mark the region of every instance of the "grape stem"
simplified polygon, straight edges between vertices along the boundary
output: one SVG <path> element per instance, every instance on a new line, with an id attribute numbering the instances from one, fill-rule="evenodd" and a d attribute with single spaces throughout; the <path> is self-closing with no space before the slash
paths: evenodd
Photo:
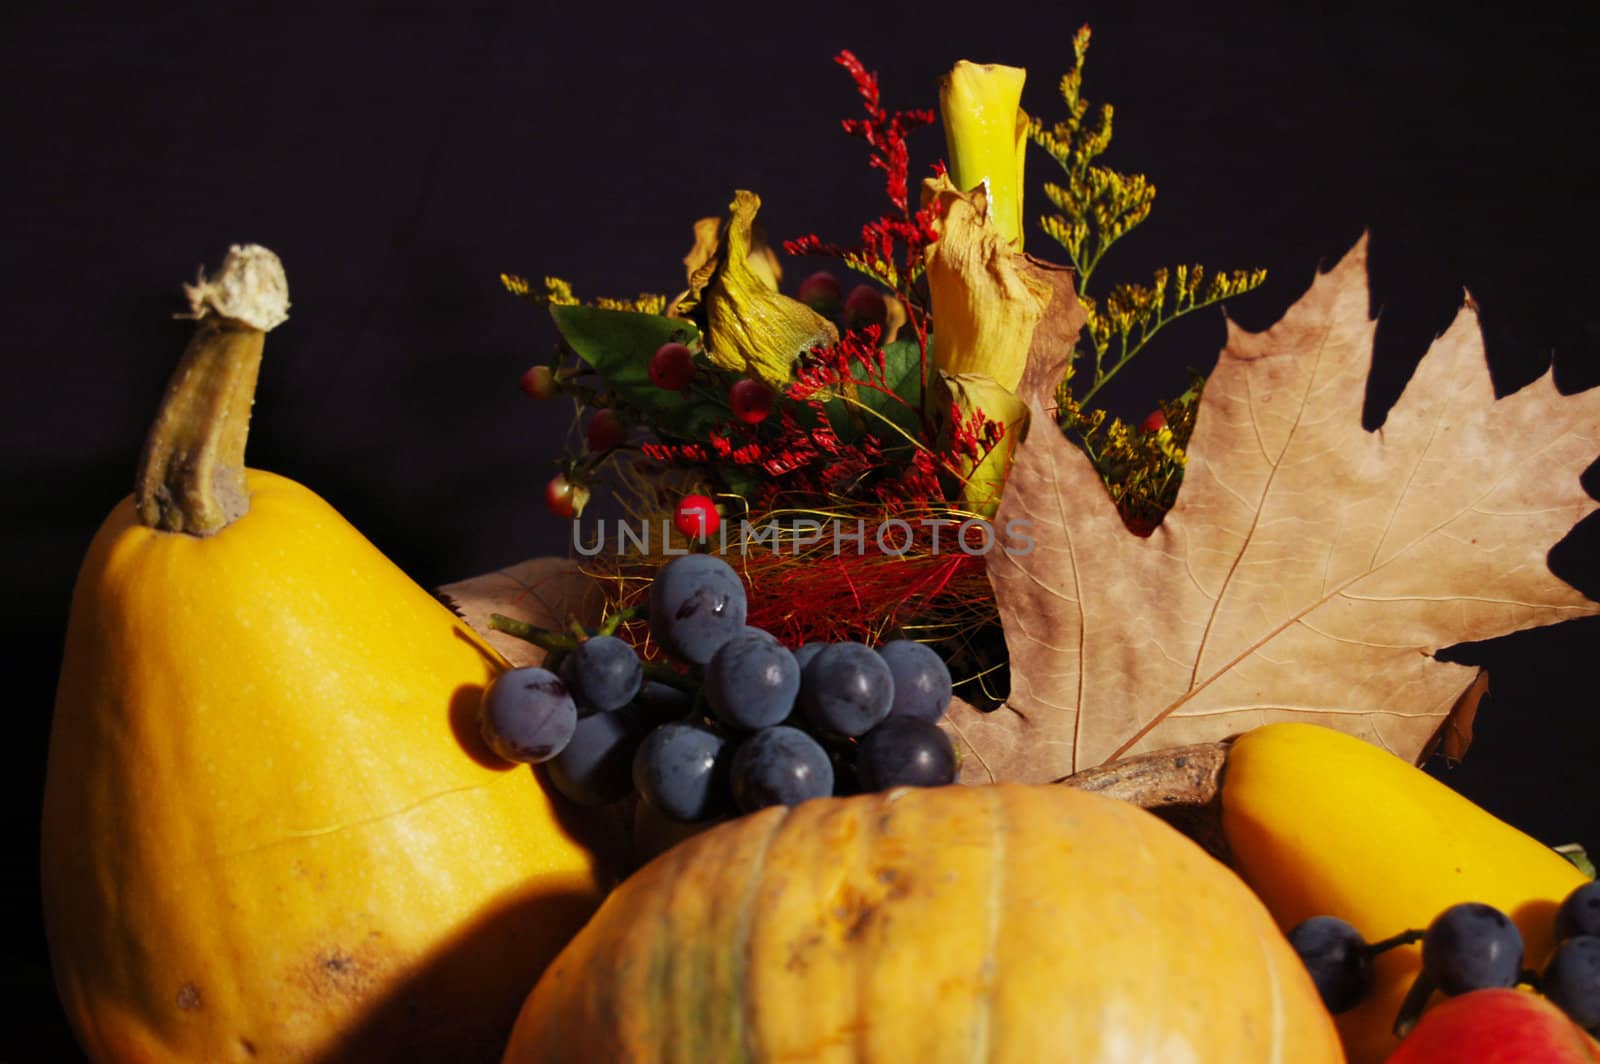
<path id="1" fill-rule="evenodd" d="M 645 677 L 650 680 L 654 680 L 688 693 L 697 694 L 700 688 L 689 678 L 681 674 L 665 663 L 657 661 L 642 662 Z"/>
<path id="2" fill-rule="evenodd" d="M 1436 989 L 1433 979 L 1424 971 L 1420 971 L 1401 1004 L 1393 1029 L 1395 1036 L 1402 1039 L 1406 1037 L 1417 1024 L 1428 1000 Z"/>
<path id="3" fill-rule="evenodd" d="M 577 647 L 577 640 L 572 636 L 564 633 L 547 630 L 526 622 L 493 612 L 488 619 L 489 628 L 521 639 L 548 651 L 569 651 Z"/>
<path id="4" fill-rule="evenodd" d="M 1410 929 L 1389 938 L 1365 946 L 1365 951 L 1369 957 L 1402 946 L 1414 944 L 1422 941 L 1425 936 L 1424 930 Z"/>
<path id="5" fill-rule="evenodd" d="M 546 629 L 502 614 L 492 613 L 488 619 L 488 627 L 523 640 L 552 653 L 571 652 L 587 634 L 574 622 L 574 634 Z M 698 692 L 698 686 L 663 662 L 643 662 L 645 677 L 690 693 Z M 622 621 L 628 619 L 634 611 L 628 609 L 613 615 L 601 629 L 600 634 L 611 634 Z"/>
<path id="6" fill-rule="evenodd" d="M 626 607 L 611 614 L 605 618 L 599 629 L 598 635 L 614 635 L 621 624 L 639 617 L 640 613 L 636 607 Z"/>

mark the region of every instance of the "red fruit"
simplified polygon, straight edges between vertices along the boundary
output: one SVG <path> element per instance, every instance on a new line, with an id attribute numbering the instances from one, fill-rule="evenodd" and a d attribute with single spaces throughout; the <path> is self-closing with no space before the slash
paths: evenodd
<path id="1" fill-rule="evenodd" d="M 839 313 L 843 300 L 842 289 L 837 279 L 829 271 L 819 271 L 812 274 L 803 281 L 798 290 L 798 299 L 825 317 L 833 317 Z"/>
<path id="2" fill-rule="evenodd" d="M 1126 525 L 1135 535 L 1146 538 L 1153 534 L 1154 530 L 1159 527 L 1160 521 L 1143 515 L 1134 515 L 1125 521 Z"/>
<path id="3" fill-rule="evenodd" d="M 1600 1061 L 1600 1046 L 1573 1023 L 1551 1001 L 1536 994 L 1513 989 L 1497 988 L 1478 990 L 1445 999 L 1424 1012 L 1418 1024 L 1388 1059 L 1388 1064 L 1593 1064 Z"/>
<path id="4" fill-rule="evenodd" d="M 590 450 L 594 452 L 604 452 L 625 443 L 627 433 L 626 428 L 614 411 L 609 408 L 602 408 L 593 415 L 587 429 L 587 437 Z"/>
<path id="5" fill-rule="evenodd" d="M 688 387 L 696 372 L 692 353 L 684 344 L 673 341 L 661 345 L 650 359 L 647 369 L 650 380 L 656 386 L 667 390 L 680 391 Z"/>
<path id="6" fill-rule="evenodd" d="M 887 306 L 882 294 L 871 285 L 863 283 L 854 288 L 845 302 L 845 314 L 847 326 L 852 329 L 861 329 L 871 325 L 884 326 L 887 318 Z"/>
<path id="7" fill-rule="evenodd" d="M 705 539 L 714 534 L 720 525 L 720 517 L 711 498 L 700 494 L 691 494 L 683 497 L 676 506 L 674 514 L 674 526 L 685 536 L 694 539 Z"/>
<path id="8" fill-rule="evenodd" d="M 742 421 L 753 424 L 761 422 L 770 414 L 774 399 L 773 390 L 764 382 L 751 378 L 742 378 L 732 385 L 729 398 L 730 406 L 735 417 Z"/>
<path id="9" fill-rule="evenodd" d="M 1140 428 L 1144 433 L 1155 433 L 1167 426 L 1167 420 L 1163 411 L 1158 408 L 1147 415 L 1141 423 Z"/>
<path id="10" fill-rule="evenodd" d="M 590 497 L 588 486 L 570 481 L 565 474 L 559 473 L 547 483 L 545 491 L 545 502 L 548 510 L 556 516 L 571 519 L 578 517 Z"/>
<path id="11" fill-rule="evenodd" d="M 535 365 L 527 370 L 523 375 L 520 383 L 522 390 L 530 396 L 537 399 L 549 399 L 555 394 L 556 386 L 554 374 L 548 365 Z"/>

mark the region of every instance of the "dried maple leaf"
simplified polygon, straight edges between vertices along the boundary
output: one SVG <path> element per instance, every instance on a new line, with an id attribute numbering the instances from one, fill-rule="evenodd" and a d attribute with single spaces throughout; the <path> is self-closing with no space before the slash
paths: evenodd
<path id="1" fill-rule="evenodd" d="M 1549 373 L 1513 394 L 1496 400 L 1471 300 L 1430 349 L 1379 431 L 1366 432 L 1361 419 L 1375 326 L 1369 312 L 1364 239 L 1269 330 L 1252 335 L 1234 326 L 1201 400 L 1182 491 L 1166 520 L 1149 539 L 1127 533 L 1089 461 L 1058 432 L 1032 431 L 1019 447 L 996 522 L 1028 521 L 1032 552 L 989 554 L 989 571 L 1011 659 L 1010 702 L 990 714 L 955 705 L 948 720 L 965 753 L 963 779 L 1046 781 L 1135 752 L 1218 739 L 1269 721 L 1291 717 L 1337 727 L 1415 760 L 1457 702 L 1475 706 L 1477 669 L 1435 659 L 1438 649 L 1600 611 L 1600 607 L 1548 570 L 1547 551 L 1594 507 L 1578 479 L 1600 449 L 1600 389 L 1562 397 Z"/>
<path id="2" fill-rule="evenodd" d="M 438 588 L 439 597 L 513 666 L 538 665 L 546 652 L 524 640 L 490 628 L 489 615 L 497 613 L 550 630 L 563 630 L 572 619 L 584 624 L 598 621 L 602 598 L 600 586 L 580 568 L 576 560 L 553 557 L 534 558 L 500 570 Z"/>

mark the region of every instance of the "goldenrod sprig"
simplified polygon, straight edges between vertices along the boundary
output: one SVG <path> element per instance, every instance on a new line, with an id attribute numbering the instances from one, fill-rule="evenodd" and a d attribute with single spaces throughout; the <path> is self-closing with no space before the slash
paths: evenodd
<path id="1" fill-rule="evenodd" d="M 1195 374 L 1188 389 L 1176 399 L 1159 403 L 1161 417 L 1141 427 L 1132 427 L 1120 419 L 1108 417 L 1103 409 L 1085 409 L 1072 394 L 1070 372 L 1056 392 L 1063 428 L 1075 433 L 1100 475 L 1114 504 L 1129 527 L 1144 535 L 1154 528 L 1174 503 L 1187 460 L 1187 447 L 1205 378 Z"/>
<path id="2" fill-rule="evenodd" d="M 1126 282 L 1113 287 L 1103 301 L 1080 297 L 1086 311 L 1086 327 L 1094 356 L 1094 377 L 1079 401 L 1085 404 L 1165 326 L 1185 314 L 1220 302 L 1259 286 L 1265 280 L 1266 270 L 1239 270 L 1208 275 L 1200 264 L 1178 266 L 1171 274 L 1165 269 L 1156 270 L 1150 287 Z M 1106 357 L 1115 343 L 1115 357 L 1107 366 Z"/>
<path id="3" fill-rule="evenodd" d="M 1156 190 L 1144 175 L 1123 173 L 1094 164 L 1112 140 L 1114 109 L 1108 103 L 1100 106 L 1095 123 L 1087 122 L 1091 104 L 1082 96 L 1083 68 L 1091 32 L 1086 24 L 1073 37 L 1074 65 L 1061 79 L 1060 91 L 1068 116 L 1048 129 L 1038 117 L 1030 121 L 1030 138 L 1047 151 L 1063 170 L 1067 184 L 1045 183 L 1045 196 L 1061 214 L 1043 216 L 1040 227 L 1065 248 L 1077 273 L 1078 288 L 1086 288 L 1099 262 L 1115 241 L 1149 217 Z"/>
<path id="4" fill-rule="evenodd" d="M 1082 95 L 1083 69 L 1091 31 L 1086 24 L 1073 37 L 1074 66 L 1061 78 L 1060 93 L 1067 110 L 1067 117 L 1048 128 L 1034 118 L 1029 135 L 1061 165 L 1066 184 L 1046 183 L 1045 196 L 1060 213 L 1042 216 L 1041 228 L 1065 249 L 1076 272 L 1077 291 L 1087 313 L 1085 333 L 1094 355 L 1094 372 L 1078 402 L 1084 405 L 1167 324 L 1181 316 L 1251 290 L 1265 281 L 1265 270 L 1220 272 L 1209 275 L 1197 264 L 1156 271 L 1149 285 L 1125 283 L 1112 286 L 1102 299 L 1090 294 L 1091 281 L 1105 253 L 1122 237 L 1146 220 L 1152 210 L 1156 189 L 1145 175 L 1122 172 L 1096 164 L 1112 140 L 1114 111 L 1109 104 L 1101 105 L 1091 123 L 1091 105 Z"/>
<path id="5" fill-rule="evenodd" d="M 564 279 L 548 276 L 543 278 L 541 289 L 536 291 L 532 282 L 519 275 L 502 273 L 500 277 L 502 284 L 510 293 L 538 305 L 564 306 L 584 304 L 602 309 L 617 310 L 651 314 L 663 314 L 667 301 L 664 295 L 644 293 L 632 298 L 613 298 L 603 297 L 581 302 L 574 294 L 572 285 Z"/>

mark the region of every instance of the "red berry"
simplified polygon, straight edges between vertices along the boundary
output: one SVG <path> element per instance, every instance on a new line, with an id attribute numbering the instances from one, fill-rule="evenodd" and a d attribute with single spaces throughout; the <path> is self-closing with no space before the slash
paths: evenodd
<path id="1" fill-rule="evenodd" d="M 674 526 L 685 536 L 694 539 L 705 539 L 716 532 L 720 524 L 720 517 L 711 498 L 704 495 L 694 494 L 683 497 L 676 506 L 674 514 Z"/>
<path id="2" fill-rule="evenodd" d="M 812 274 L 801 283 L 797 293 L 799 300 L 823 316 L 832 317 L 838 314 L 842 306 L 843 296 L 840 284 L 830 272 L 824 270 Z"/>
<path id="3" fill-rule="evenodd" d="M 545 365 L 535 365 L 524 373 L 520 382 L 522 390 L 530 396 L 537 399 L 548 399 L 556 393 L 555 378 L 550 366 Z"/>
<path id="4" fill-rule="evenodd" d="M 846 300 L 844 309 L 848 328 L 860 329 L 870 325 L 884 326 L 887 319 L 887 306 L 882 294 L 871 285 L 863 283 L 853 289 Z"/>
<path id="5" fill-rule="evenodd" d="M 1156 433 L 1167 426 L 1167 420 L 1163 410 L 1157 409 L 1148 414 L 1140 426 L 1142 432 L 1149 433 Z"/>
<path id="6" fill-rule="evenodd" d="M 621 445 L 626 439 L 627 429 L 615 412 L 609 408 L 601 408 L 592 416 L 587 429 L 587 437 L 590 450 L 594 452 L 603 452 Z"/>
<path id="7" fill-rule="evenodd" d="M 1155 519 L 1142 515 L 1134 515 L 1124 520 L 1125 524 L 1131 532 L 1140 537 L 1148 538 L 1161 523 L 1159 519 Z"/>
<path id="8" fill-rule="evenodd" d="M 559 473 L 547 483 L 545 491 L 545 501 L 548 511 L 559 517 L 573 519 L 580 515 L 590 496 L 587 486 L 571 482 L 565 474 Z"/>
<path id="9" fill-rule="evenodd" d="M 680 391 L 688 387 L 694 377 L 695 369 L 692 353 L 684 344 L 673 341 L 664 344 L 655 351 L 648 364 L 648 375 L 654 385 L 667 390 Z"/>
<path id="10" fill-rule="evenodd" d="M 734 383 L 730 391 L 730 405 L 733 413 L 739 420 L 752 424 L 761 422 L 770 414 L 774 398 L 772 389 L 762 381 L 751 378 L 742 378 Z"/>

